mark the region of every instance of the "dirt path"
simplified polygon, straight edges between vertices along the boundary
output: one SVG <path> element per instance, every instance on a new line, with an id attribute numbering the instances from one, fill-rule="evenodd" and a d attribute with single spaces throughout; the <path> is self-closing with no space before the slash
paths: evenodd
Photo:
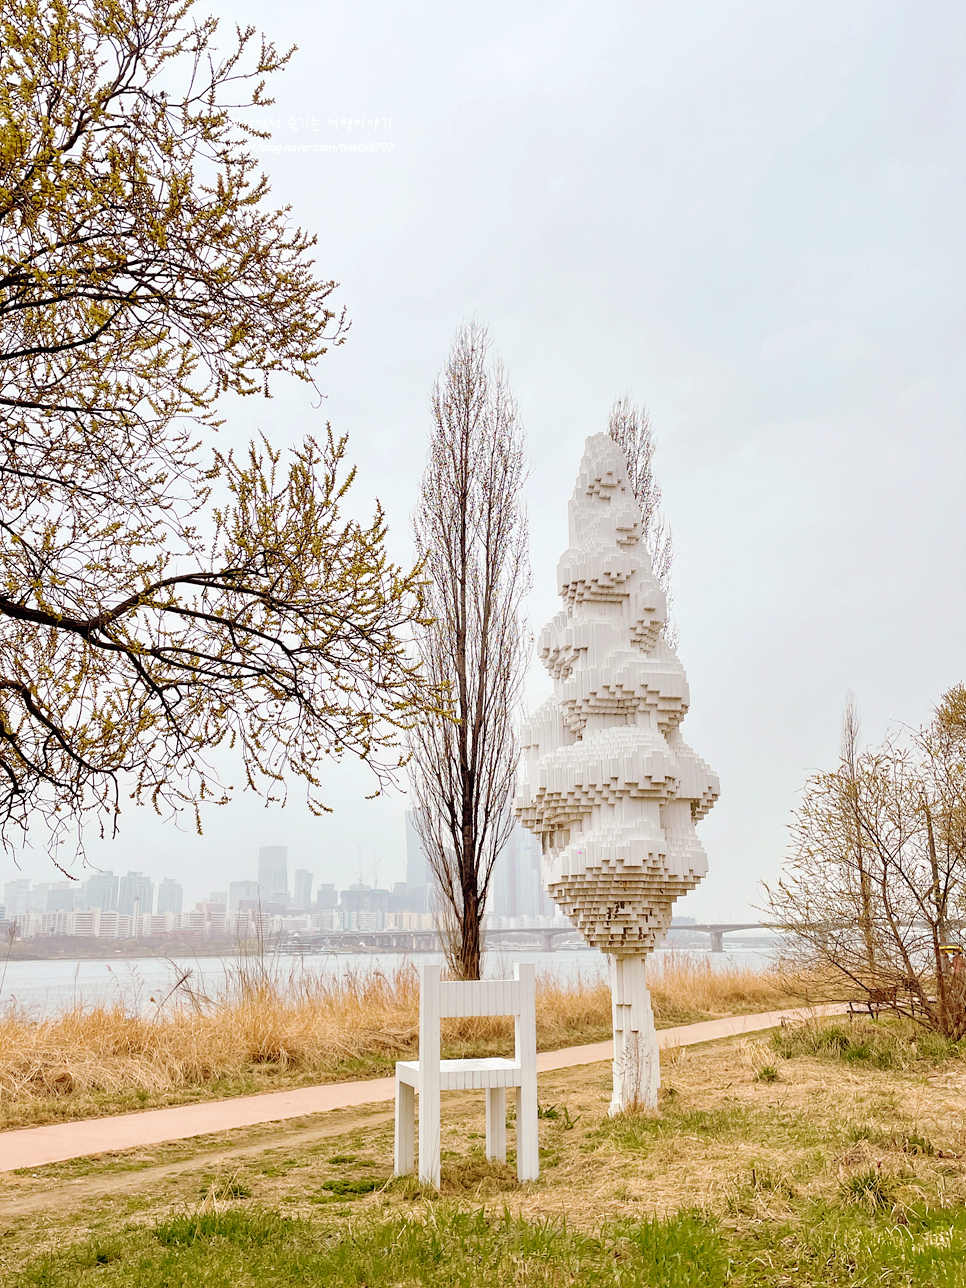
<path id="1" fill-rule="evenodd" d="M 124 1157 L 102 1156 L 97 1162 L 108 1168 L 127 1161 L 124 1171 L 113 1170 L 107 1175 L 87 1175 L 63 1182 L 41 1176 L 32 1177 L 20 1175 L 4 1177 L 4 1191 L 0 1196 L 0 1218 L 6 1221 L 68 1205 L 75 1210 L 84 1201 L 121 1195 L 128 1196 L 151 1189 L 160 1183 L 193 1172 L 216 1170 L 225 1164 L 344 1137 L 356 1129 L 391 1122 L 394 1116 L 392 1111 L 371 1112 L 346 1110 L 327 1113 L 323 1122 L 306 1129 L 295 1126 L 278 1126 L 252 1142 L 228 1148 L 199 1148 L 191 1156 L 169 1163 L 136 1162 L 134 1168 Z"/>

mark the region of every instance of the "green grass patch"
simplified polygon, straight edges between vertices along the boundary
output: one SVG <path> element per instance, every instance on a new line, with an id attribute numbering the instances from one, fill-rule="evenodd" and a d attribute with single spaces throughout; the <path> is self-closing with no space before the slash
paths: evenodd
<path id="1" fill-rule="evenodd" d="M 357 1196 L 370 1193 L 386 1184 L 389 1178 L 361 1177 L 352 1178 L 340 1177 L 327 1180 L 322 1184 L 322 1189 L 340 1196 Z"/>
<path id="2" fill-rule="evenodd" d="M 430 1214 L 387 1218 L 372 1212 L 347 1224 L 289 1218 L 258 1206 L 180 1215 L 146 1227 L 133 1225 L 109 1238 L 90 1240 L 37 1260 L 11 1282 L 19 1288 L 267 1288 L 310 1284 L 324 1288 L 521 1288 L 753 1288 L 962 1288 L 966 1263 L 966 1211 L 915 1211 L 898 1221 L 865 1205 L 845 1203 L 804 1209 L 794 1221 L 757 1220 L 729 1230 L 690 1210 L 665 1219 L 609 1222 L 590 1233 L 576 1231 L 560 1219 L 543 1221 L 435 1204 Z"/>
<path id="3" fill-rule="evenodd" d="M 774 1049 L 785 1059 L 805 1055 L 885 1070 L 905 1071 L 925 1065 L 932 1066 L 966 1055 L 966 1041 L 956 1042 L 906 1020 L 894 1018 L 875 1020 L 858 1017 L 851 1020 L 828 1023 L 807 1022 L 800 1024 L 783 1026 L 771 1039 Z"/>
<path id="4" fill-rule="evenodd" d="M 865 1206 L 872 1212 L 884 1211 L 893 1207 L 895 1200 L 895 1186 L 891 1178 L 883 1176 L 880 1169 L 871 1167 L 842 1181 L 839 1188 L 841 1196 L 847 1203 Z"/>
<path id="5" fill-rule="evenodd" d="M 736 1237 L 743 1263 L 731 1282 L 737 1288 L 899 1288 L 962 1288 L 966 1281 L 966 1209 L 907 1212 L 898 1220 L 883 1212 L 873 1213 L 865 1203 L 854 1204 L 845 1196 L 843 1208 L 818 1203 L 802 1211 L 797 1219 L 786 1221 L 753 1221 Z"/>
<path id="6" fill-rule="evenodd" d="M 129 1285 L 139 1288 L 239 1288 L 295 1285 L 412 1288 L 517 1288 L 559 1288 L 563 1285 L 656 1288 L 724 1288 L 731 1280 L 731 1263 L 723 1236 L 699 1215 L 688 1213 L 668 1219 L 613 1226 L 591 1236 L 574 1230 L 561 1221 L 528 1221 L 522 1218 L 436 1207 L 431 1219 L 375 1219 L 337 1228 L 257 1209 L 187 1214 L 158 1224 L 151 1230 L 129 1230 L 123 1240 L 95 1241 L 34 1264 L 16 1281 L 23 1288 L 118 1288 Z"/>

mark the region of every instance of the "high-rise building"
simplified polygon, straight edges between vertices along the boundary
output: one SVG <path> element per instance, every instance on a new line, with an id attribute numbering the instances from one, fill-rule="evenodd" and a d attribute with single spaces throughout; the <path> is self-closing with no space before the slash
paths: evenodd
<path id="1" fill-rule="evenodd" d="M 153 911 L 153 897 L 154 889 L 152 881 L 143 873 L 129 871 L 126 876 L 120 879 L 118 892 L 117 909 L 120 916 L 133 916 L 135 901 L 138 906 L 138 916 L 150 915 Z"/>
<path id="2" fill-rule="evenodd" d="M 357 883 L 348 890 L 340 891 L 340 907 L 346 918 L 346 928 L 354 930 L 379 930 L 385 928 L 386 917 L 390 893 L 387 889 L 366 887 L 363 883 Z"/>
<path id="3" fill-rule="evenodd" d="M 311 891 L 314 874 L 306 869 L 296 869 L 294 876 L 294 902 L 297 907 L 308 909 L 311 901 Z"/>
<path id="4" fill-rule="evenodd" d="M 11 919 L 18 916 L 25 916 L 28 911 L 28 903 L 30 883 L 28 879 L 18 879 L 4 884 L 4 902 L 7 919 Z"/>
<path id="5" fill-rule="evenodd" d="M 407 810 L 405 814 L 407 863 L 406 876 L 406 884 L 411 905 L 425 911 L 429 905 L 429 899 L 433 878 L 416 826 L 415 811 Z"/>
<path id="6" fill-rule="evenodd" d="M 320 884 L 316 895 L 315 906 L 317 911 L 323 911 L 337 908 L 338 904 L 338 893 L 334 884 Z"/>
<path id="7" fill-rule="evenodd" d="M 157 902 L 157 913 L 161 915 L 167 912 L 180 914 L 183 906 L 183 886 L 172 878 L 164 878 L 158 887 Z"/>
<path id="8" fill-rule="evenodd" d="M 259 900 L 259 883 L 254 881 L 238 881 L 229 883 L 227 907 L 229 913 L 248 910 L 257 907 Z"/>
<path id="9" fill-rule="evenodd" d="M 45 882 L 35 883 L 32 889 L 28 892 L 27 903 L 27 912 L 42 913 L 46 912 L 47 906 L 47 897 L 50 887 L 50 883 Z"/>
<path id="10" fill-rule="evenodd" d="M 497 916 L 522 917 L 553 916 L 556 910 L 545 888 L 540 859 L 540 843 L 537 837 L 522 827 L 519 823 L 515 823 L 508 841 L 496 860 L 491 883 L 491 895 L 487 910 Z"/>
<path id="11" fill-rule="evenodd" d="M 388 903 L 388 913 L 420 913 L 424 912 L 425 890 L 421 887 L 411 887 L 405 882 L 399 882 L 393 884 Z"/>
<path id="12" fill-rule="evenodd" d="M 286 897 L 288 892 L 287 865 L 287 847 L 279 846 L 260 847 L 259 854 L 258 883 L 262 899 L 275 900 Z"/>
<path id="13" fill-rule="evenodd" d="M 70 912 L 74 910 L 76 901 L 82 891 L 79 882 L 65 881 L 53 883 L 48 887 L 46 901 L 45 912 Z"/>
<path id="14" fill-rule="evenodd" d="M 99 908 L 103 911 L 117 911 L 118 899 L 119 880 L 112 870 L 104 872 L 95 872 L 88 878 L 83 891 L 82 905 L 88 909 Z"/>

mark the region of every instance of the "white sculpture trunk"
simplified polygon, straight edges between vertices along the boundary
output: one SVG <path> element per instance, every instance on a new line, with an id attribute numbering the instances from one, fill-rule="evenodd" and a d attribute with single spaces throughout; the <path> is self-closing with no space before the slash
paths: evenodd
<path id="1" fill-rule="evenodd" d="M 614 1038 L 613 1095 L 609 1111 L 611 1115 L 635 1108 L 656 1109 L 660 1084 L 659 1050 L 652 1006 L 646 980 L 646 956 L 609 954 Z"/>
<path id="2" fill-rule="evenodd" d="M 708 868 L 694 825 L 711 809 L 720 792 L 716 776 L 682 739 L 679 727 L 688 710 L 689 694 L 683 667 L 663 634 L 668 609 L 645 546 L 641 511 L 630 487 L 623 453 L 608 435 L 588 438 L 569 511 L 569 546 L 558 566 L 558 587 L 564 607 L 541 632 L 537 648 L 554 681 L 554 695 L 533 714 L 522 732 L 527 774 L 517 796 L 516 813 L 540 839 L 548 891 L 587 941 L 610 957 L 615 1051 L 612 1114 L 637 1106 L 655 1109 L 660 1082 L 658 1047 L 645 971 L 646 956 L 663 940 L 671 921 L 673 902 L 696 886 Z"/>

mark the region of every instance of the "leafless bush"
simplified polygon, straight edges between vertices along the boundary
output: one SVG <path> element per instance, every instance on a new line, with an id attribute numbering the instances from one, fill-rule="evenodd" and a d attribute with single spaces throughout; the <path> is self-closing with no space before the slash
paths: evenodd
<path id="1" fill-rule="evenodd" d="M 966 687 L 958 685 L 945 695 L 929 725 L 907 737 L 891 736 L 878 748 L 860 751 L 857 718 L 851 699 L 845 711 L 840 762 L 834 771 L 814 775 L 808 782 L 793 824 L 794 849 L 783 878 L 768 894 L 770 912 L 789 938 L 793 962 L 812 971 L 830 993 L 846 991 L 866 1002 L 874 1013 L 882 1009 L 902 1014 L 955 1040 L 966 1035 L 966 961 L 959 942 L 966 919 Z"/>

